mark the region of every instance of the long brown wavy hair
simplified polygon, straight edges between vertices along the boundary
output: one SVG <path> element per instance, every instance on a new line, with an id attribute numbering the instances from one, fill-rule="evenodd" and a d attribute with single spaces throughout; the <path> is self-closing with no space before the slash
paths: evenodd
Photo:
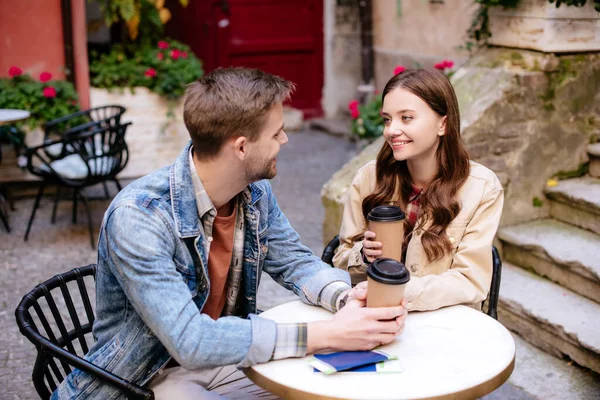
<path id="1" fill-rule="evenodd" d="M 435 155 L 440 170 L 420 199 L 420 223 L 415 229 L 422 228 L 431 218 L 431 225 L 427 230 L 423 230 L 422 243 L 429 262 L 440 259 L 453 249 L 445 231 L 449 224 L 459 213 L 461 206 L 456 194 L 468 177 L 470 170 L 468 154 L 463 145 L 460 135 L 460 118 L 457 97 L 448 79 L 441 71 L 424 69 L 408 69 L 396 75 L 386 84 L 382 96 L 384 102 L 388 93 L 397 88 L 406 89 L 420 98 L 438 115 L 447 117 L 445 134 L 439 138 L 439 142 Z M 412 192 L 412 183 L 406 160 L 396 161 L 390 146 L 386 141 L 378 154 L 376 161 L 376 184 L 374 192 L 365 198 L 362 203 L 362 210 L 365 220 L 370 210 L 376 206 L 390 203 L 399 186 L 401 197 L 399 206 L 404 209 Z"/>

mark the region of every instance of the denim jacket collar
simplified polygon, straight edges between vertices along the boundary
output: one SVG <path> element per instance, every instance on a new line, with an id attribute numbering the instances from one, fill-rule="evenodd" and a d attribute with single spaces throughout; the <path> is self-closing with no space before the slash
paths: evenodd
<path id="1" fill-rule="evenodd" d="M 172 211 L 178 234 L 180 238 L 198 237 L 202 231 L 202 227 L 195 202 L 193 181 L 190 175 L 189 153 L 192 142 L 190 141 L 177 158 L 170 168 L 170 193 L 171 197 Z M 254 205 L 264 194 L 263 190 L 252 182 L 243 192 L 243 199 L 245 204 Z"/>

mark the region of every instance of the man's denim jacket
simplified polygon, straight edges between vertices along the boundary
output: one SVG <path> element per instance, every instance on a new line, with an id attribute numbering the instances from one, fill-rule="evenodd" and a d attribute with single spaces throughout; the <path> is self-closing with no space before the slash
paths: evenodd
<path id="1" fill-rule="evenodd" d="M 315 304 L 322 289 L 333 281 L 350 282 L 347 272 L 332 268 L 323 263 L 300 243 L 300 238 L 278 206 L 268 180 L 251 184 L 247 189 L 244 203 L 245 232 L 242 281 L 235 314 L 240 317 L 223 317 L 215 321 L 200 312 L 210 291 L 203 231 L 197 212 L 188 156 L 190 143 L 173 164 L 134 182 L 118 194 L 105 213 L 98 244 L 98 266 L 96 278 L 96 318 L 92 331 L 97 341 L 86 356 L 87 360 L 127 380 L 143 385 L 162 370 L 173 355 L 182 367 L 191 370 L 233 364 L 243 367 L 268 361 L 272 355 L 276 338 L 276 325 L 273 321 L 256 316 L 256 297 L 262 270 L 266 272 L 282 285 L 295 293 L 306 303 Z M 114 399 L 123 395 L 80 370 L 74 370 L 53 394 L 53 398 Z"/>

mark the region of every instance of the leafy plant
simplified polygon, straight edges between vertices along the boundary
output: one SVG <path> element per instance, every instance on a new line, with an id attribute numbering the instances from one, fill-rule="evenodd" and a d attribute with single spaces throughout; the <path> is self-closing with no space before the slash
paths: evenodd
<path id="1" fill-rule="evenodd" d="M 32 129 L 46 122 L 78 111 L 78 98 L 74 87 L 70 82 L 59 80 L 52 80 L 51 73 L 43 72 L 38 80 L 34 80 L 27 74 L 23 74 L 20 68 L 14 66 L 9 69 L 9 78 L 0 78 L 0 108 L 9 108 L 27 110 L 32 114 L 24 123 Z"/>
<path id="2" fill-rule="evenodd" d="M 171 16 L 171 12 L 165 6 L 165 0 L 92 0 L 98 3 L 104 15 L 106 25 L 110 27 L 113 23 L 125 22 L 130 40 L 134 41 L 137 40 L 142 44 L 147 44 L 156 40 L 163 35 L 164 28 L 164 24 L 170 20 Z M 187 7 L 189 0 L 178 0 L 183 7 Z"/>
<path id="3" fill-rule="evenodd" d="M 94 51 L 91 57 L 90 70 L 92 86 L 109 89 L 126 87 L 131 88 L 138 86 L 146 87 L 169 100 L 175 100 L 181 97 L 184 93 L 186 85 L 201 77 L 203 73 L 202 63 L 191 51 L 189 47 L 176 41 L 159 41 L 155 46 L 147 45 L 139 47 L 132 52 L 127 50 L 124 46 L 114 46 L 109 53 L 100 55 Z"/>

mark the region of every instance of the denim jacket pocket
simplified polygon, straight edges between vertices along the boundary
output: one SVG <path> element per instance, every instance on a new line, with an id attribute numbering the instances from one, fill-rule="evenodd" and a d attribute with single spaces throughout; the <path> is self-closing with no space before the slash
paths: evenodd
<path id="1" fill-rule="evenodd" d="M 198 293 L 197 276 L 195 270 L 191 269 L 186 266 L 181 264 L 178 260 L 174 260 L 176 267 L 177 271 L 179 272 L 187 286 L 190 292 L 192 297 L 195 297 Z"/>

